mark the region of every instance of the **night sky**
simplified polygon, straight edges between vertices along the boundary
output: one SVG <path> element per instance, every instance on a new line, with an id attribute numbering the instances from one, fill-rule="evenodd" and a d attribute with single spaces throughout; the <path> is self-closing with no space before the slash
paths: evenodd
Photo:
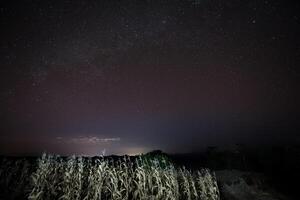
<path id="1" fill-rule="evenodd" d="M 27 1 L 1 1 L 0 6 L 1 25 L 0 40 L 0 154 L 22 155 L 27 154 L 39 154 L 44 151 L 62 154 L 73 154 L 94 155 L 103 153 L 110 154 L 135 154 L 157 149 L 173 153 L 179 153 L 197 151 L 207 146 L 216 145 L 221 146 L 239 143 L 252 145 L 263 144 L 291 144 L 300 142 L 299 130 L 300 108 L 299 88 L 300 66 L 300 2 L 285 0 L 157 0 L 103 1 L 97 0 L 41 1 L 29 0 Z"/>

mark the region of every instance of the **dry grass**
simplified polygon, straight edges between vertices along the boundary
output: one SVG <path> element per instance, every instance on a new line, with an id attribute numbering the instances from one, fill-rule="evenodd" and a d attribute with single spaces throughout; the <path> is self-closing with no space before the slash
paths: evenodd
<path id="1" fill-rule="evenodd" d="M 44 154 L 39 160 L 37 169 L 32 175 L 32 189 L 29 195 L 30 200 L 47 199 L 98 200 L 102 199 L 109 200 L 157 200 L 181 200 L 185 199 L 190 200 L 220 200 L 219 192 L 214 173 L 206 169 L 194 172 L 183 167 L 179 168 L 175 167 L 166 157 L 159 156 L 148 158 L 144 156 L 132 157 L 123 157 L 116 160 L 104 158 L 91 159 L 73 156 L 67 159 Z"/>

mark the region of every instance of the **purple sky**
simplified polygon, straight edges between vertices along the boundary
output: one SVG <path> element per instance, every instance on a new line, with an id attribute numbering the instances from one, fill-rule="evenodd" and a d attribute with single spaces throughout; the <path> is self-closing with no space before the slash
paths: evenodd
<path id="1" fill-rule="evenodd" d="M 299 3 L 280 0 L 271 1 L 213 0 L 189 1 L 94 1 L 20 2 L 16 4 L 5 2 L 0 4 L 2 24 L 1 32 L 0 77 L 1 81 L 0 104 L 0 123 L 0 154 L 33 154 L 47 151 L 62 154 L 72 154 L 97 155 L 105 149 L 107 154 L 134 154 L 159 149 L 169 152 L 183 152 L 196 151 L 208 145 L 223 145 L 239 143 L 255 144 L 274 143 L 295 143 L 300 142 L 298 134 L 299 126 L 299 100 L 300 28 Z"/>

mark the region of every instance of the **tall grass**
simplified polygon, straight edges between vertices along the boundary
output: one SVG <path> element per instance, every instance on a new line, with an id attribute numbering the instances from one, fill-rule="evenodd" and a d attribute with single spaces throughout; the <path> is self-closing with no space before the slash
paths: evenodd
<path id="1" fill-rule="evenodd" d="M 1 159 L 0 160 L 0 188 L 2 189 L 0 192 L 0 199 L 8 199 L 5 197 L 9 196 L 11 200 L 12 199 L 19 199 L 27 195 L 25 194 L 29 189 L 30 176 L 32 172 L 31 168 L 31 164 L 26 159 L 12 158 L 3 158 Z"/>
<path id="2" fill-rule="evenodd" d="M 219 200 L 220 197 L 215 175 L 207 169 L 202 169 L 199 171 L 192 171 L 182 167 L 175 167 L 166 157 L 162 156 L 147 157 L 143 156 L 131 157 L 126 156 L 116 159 L 99 157 L 92 159 L 72 156 L 68 158 L 61 158 L 61 157 L 44 154 L 38 161 L 38 166 L 36 170 L 32 175 L 32 189 L 29 195 L 29 199 L 35 200 L 42 199 L 82 200 L 99 200 L 103 199 L 108 200 L 179 200 Z"/>

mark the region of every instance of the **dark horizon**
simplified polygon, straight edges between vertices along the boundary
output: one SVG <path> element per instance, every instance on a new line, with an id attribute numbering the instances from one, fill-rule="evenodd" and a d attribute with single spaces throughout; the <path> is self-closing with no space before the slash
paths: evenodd
<path id="1" fill-rule="evenodd" d="M 62 154 L 82 154 L 91 155 L 100 154 L 105 148 L 106 154 L 133 154 L 146 152 L 157 149 L 172 153 L 197 151 L 208 146 L 225 146 L 239 143 L 253 146 L 279 144 L 300 144 L 299 129 L 299 111 L 300 21 L 300 2 L 279 0 L 269 1 L 237 0 L 135 1 L 62 1 L 42 2 L 33 0 L 15 3 L 8 1 L 0 2 L 1 28 L 0 79 L 1 83 L 0 102 L 0 154 L 17 155 L 39 154 L 44 151 Z"/>

